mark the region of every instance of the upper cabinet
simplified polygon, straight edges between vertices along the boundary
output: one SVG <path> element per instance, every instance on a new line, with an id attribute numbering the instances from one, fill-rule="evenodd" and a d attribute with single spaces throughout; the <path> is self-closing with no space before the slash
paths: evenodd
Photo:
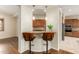
<path id="1" fill-rule="evenodd" d="M 77 19 L 65 19 L 65 23 L 66 25 L 70 25 L 75 28 L 78 27 L 79 27 L 79 20 Z"/>
<path id="2" fill-rule="evenodd" d="M 45 27 L 46 25 L 46 21 L 43 19 L 39 19 L 37 20 L 33 20 L 33 27 Z"/>
<path id="3" fill-rule="evenodd" d="M 37 19 L 39 20 L 33 20 L 33 31 L 45 31 L 46 29 L 46 20 L 42 19 Z"/>

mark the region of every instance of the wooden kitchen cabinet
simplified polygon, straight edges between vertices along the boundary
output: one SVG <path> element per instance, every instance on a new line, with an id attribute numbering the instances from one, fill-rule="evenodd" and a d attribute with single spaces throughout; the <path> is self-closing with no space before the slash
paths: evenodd
<path id="1" fill-rule="evenodd" d="M 72 32 L 65 32 L 65 36 L 72 36 Z"/>
<path id="2" fill-rule="evenodd" d="M 37 19 L 33 20 L 33 31 L 46 31 L 46 20 L 44 19 Z"/>
<path id="3" fill-rule="evenodd" d="M 78 29 L 79 27 L 79 19 L 77 23 Z"/>
<path id="4" fill-rule="evenodd" d="M 79 32 L 72 32 L 72 37 L 78 37 L 79 39 Z"/>
<path id="5" fill-rule="evenodd" d="M 65 19 L 65 24 L 70 25 L 72 24 L 72 20 L 68 19 Z"/>
<path id="6" fill-rule="evenodd" d="M 79 32 L 65 32 L 65 36 L 76 37 L 78 37 L 79 39 Z"/>
<path id="7" fill-rule="evenodd" d="M 78 24 L 79 20 L 75 19 L 73 19 L 72 23 L 72 27 L 76 28 L 77 26 L 78 28 Z"/>
<path id="8" fill-rule="evenodd" d="M 33 21 L 33 27 L 45 27 L 46 23 L 47 22 L 43 19 L 44 20 L 36 19 L 34 20 Z"/>
<path id="9" fill-rule="evenodd" d="M 79 27 L 79 20 L 77 19 L 65 19 L 65 23 L 66 25 L 70 25 L 75 28 Z"/>
<path id="10" fill-rule="evenodd" d="M 71 30 L 73 31 L 69 32 L 65 32 L 66 37 L 67 36 L 74 37 L 78 37 L 79 39 L 79 29 L 78 31 L 79 25 L 79 20 L 77 19 L 65 19 L 65 25 L 71 25 L 72 29 Z"/>

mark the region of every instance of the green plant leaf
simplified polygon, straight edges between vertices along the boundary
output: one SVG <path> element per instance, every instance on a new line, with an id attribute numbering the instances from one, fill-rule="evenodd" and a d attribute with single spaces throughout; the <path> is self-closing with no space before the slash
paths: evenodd
<path id="1" fill-rule="evenodd" d="M 53 27 L 52 23 L 51 25 L 50 23 L 47 27 L 51 30 Z"/>

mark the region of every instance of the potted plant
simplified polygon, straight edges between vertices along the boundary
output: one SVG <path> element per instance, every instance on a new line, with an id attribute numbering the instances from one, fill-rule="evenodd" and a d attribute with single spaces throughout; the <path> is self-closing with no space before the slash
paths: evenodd
<path id="1" fill-rule="evenodd" d="M 50 31 L 52 31 L 53 26 L 54 25 L 50 24 L 48 25 L 47 26 Z"/>

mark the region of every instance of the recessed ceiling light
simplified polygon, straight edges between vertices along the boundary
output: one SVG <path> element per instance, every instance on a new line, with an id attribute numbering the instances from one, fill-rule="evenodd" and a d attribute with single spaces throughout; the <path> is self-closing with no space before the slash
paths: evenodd
<path id="1" fill-rule="evenodd" d="M 33 15 L 32 19 L 34 20 L 35 18 Z"/>
<path id="2" fill-rule="evenodd" d="M 47 20 L 47 17 L 45 17 L 45 20 Z"/>

